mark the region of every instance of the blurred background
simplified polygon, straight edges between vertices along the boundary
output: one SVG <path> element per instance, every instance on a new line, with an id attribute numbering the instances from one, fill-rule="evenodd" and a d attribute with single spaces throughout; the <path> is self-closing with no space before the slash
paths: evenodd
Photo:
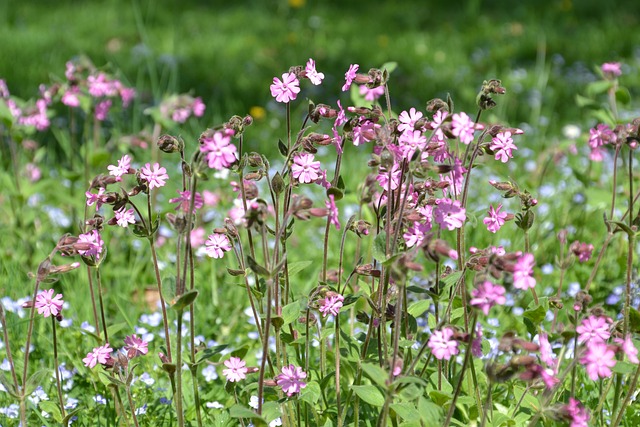
<path id="1" fill-rule="evenodd" d="M 204 99 L 212 121 L 221 121 L 233 114 L 262 113 L 252 108 L 273 102 L 269 92 L 270 81 L 293 65 L 302 65 L 312 56 L 327 79 L 323 86 L 323 103 L 337 98 L 344 74 L 350 63 L 358 63 L 364 71 L 390 61 L 398 62 L 390 87 L 396 113 L 410 106 L 423 107 L 426 100 L 451 93 L 459 109 L 471 111 L 477 90 L 484 79 L 501 78 L 510 93 L 502 102 L 511 124 L 529 123 L 540 135 L 581 118 L 574 99 L 588 81 L 596 80 L 595 67 L 603 62 L 622 61 L 626 85 L 638 92 L 640 52 L 640 38 L 635 30 L 640 26 L 640 1 L 555 0 L 431 2 L 411 0 L 374 2 L 325 0 L 233 1 L 100 0 L 17 1 L 5 0 L 0 3 L 0 78 L 5 78 L 12 93 L 25 99 L 37 96 L 38 84 L 64 77 L 64 62 L 78 55 L 86 55 L 97 65 L 120 71 L 122 79 L 136 87 L 147 102 L 164 93 L 189 92 Z"/>

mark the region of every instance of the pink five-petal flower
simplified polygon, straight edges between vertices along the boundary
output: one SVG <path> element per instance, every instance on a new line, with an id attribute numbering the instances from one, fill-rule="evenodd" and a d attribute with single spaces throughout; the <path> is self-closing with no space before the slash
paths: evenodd
<path id="1" fill-rule="evenodd" d="M 406 110 L 400 113 L 398 119 L 400 123 L 398 126 L 398 130 L 403 133 L 407 131 L 414 131 L 415 123 L 423 117 L 423 113 L 419 111 L 412 107 L 408 112 Z"/>
<path id="2" fill-rule="evenodd" d="M 281 102 L 286 103 L 296 99 L 297 94 L 300 93 L 299 82 L 294 73 L 284 73 L 281 80 L 276 77 L 273 78 L 273 83 L 270 87 L 271 95 L 275 98 L 277 102 Z"/>
<path id="3" fill-rule="evenodd" d="M 586 345 L 590 345 L 594 343 L 602 343 L 609 339 L 610 335 L 610 329 L 611 319 L 605 316 L 596 316 L 592 315 L 587 318 L 582 320 L 581 324 L 576 327 L 576 331 L 579 335 L 578 340 L 579 343 L 585 343 Z"/>
<path id="4" fill-rule="evenodd" d="M 481 309 L 485 315 L 489 315 L 489 310 L 495 305 L 502 305 L 506 303 L 505 290 L 502 286 L 493 283 L 489 281 L 485 281 L 472 291 L 472 297 L 470 304 Z"/>
<path id="5" fill-rule="evenodd" d="M 223 375 L 231 382 L 237 382 L 246 378 L 246 373 L 248 372 L 248 368 L 246 368 L 246 362 L 237 357 L 231 357 L 223 363 L 228 368 L 223 370 Z"/>
<path id="6" fill-rule="evenodd" d="M 313 154 L 307 153 L 299 153 L 294 156 L 293 163 L 291 167 L 292 176 L 301 183 L 310 183 L 316 181 L 321 176 L 320 165 L 320 161 L 314 161 L 314 157 Z"/>
<path id="7" fill-rule="evenodd" d="M 159 163 L 154 163 L 153 168 L 148 162 L 144 167 L 140 169 L 140 177 L 148 182 L 149 188 L 150 189 L 163 187 L 166 183 L 166 180 L 170 178 L 166 172 L 166 168 L 160 167 Z"/>
<path id="8" fill-rule="evenodd" d="M 374 101 L 384 94 L 385 86 L 380 86 L 373 88 L 369 88 L 365 85 L 360 85 L 359 88 L 360 95 L 363 95 L 365 100 L 370 102 Z"/>
<path id="9" fill-rule="evenodd" d="M 356 73 L 359 69 L 359 65 L 357 64 L 351 64 L 348 70 L 345 74 L 345 83 L 342 88 L 342 91 L 348 91 L 353 81 L 356 77 Z"/>
<path id="10" fill-rule="evenodd" d="M 638 358 L 638 350 L 633 343 L 630 335 L 627 335 L 625 339 L 620 338 L 616 338 L 614 341 L 618 344 L 631 363 L 637 364 L 640 362 Z"/>
<path id="11" fill-rule="evenodd" d="M 134 210 L 131 208 L 127 210 L 125 206 L 124 206 L 118 210 L 114 211 L 114 213 L 117 225 L 127 228 L 129 224 L 134 224 L 135 222 Z"/>
<path id="12" fill-rule="evenodd" d="M 218 170 L 222 170 L 233 164 L 237 158 L 237 148 L 231 141 L 231 134 L 223 132 L 215 132 L 213 135 L 207 134 L 200 138 L 200 151 L 205 154 L 205 158 L 210 168 Z"/>
<path id="13" fill-rule="evenodd" d="M 302 381 L 308 375 L 299 367 L 291 364 L 282 368 L 282 372 L 277 376 L 276 381 L 277 385 L 281 387 L 284 392 L 289 396 L 300 392 L 302 388 L 305 388 L 307 384 Z"/>
<path id="14" fill-rule="evenodd" d="M 210 235 L 209 234 L 208 239 L 205 243 L 205 252 L 209 257 L 216 258 L 222 258 L 225 252 L 231 250 L 232 247 L 228 238 L 225 234 L 218 233 L 214 233 Z"/>
<path id="15" fill-rule="evenodd" d="M 466 113 L 462 112 L 459 114 L 454 114 L 452 117 L 452 132 L 454 136 L 459 137 L 461 142 L 467 145 L 474 140 L 474 123 Z"/>
<path id="16" fill-rule="evenodd" d="M 307 62 L 305 69 L 306 73 L 306 77 L 310 80 L 312 84 L 316 85 L 320 85 L 325 76 L 323 73 L 317 72 L 316 67 L 315 61 L 311 58 Z"/>
<path id="17" fill-rule="evenodd" d="M 428 340 L 428 345 L 435 357 L 440 360 L 444 359 L 449 360 L 454 355 L 458 354 L 458 342 L 452 339 L 451 339 L 454 333 L 453 329 L 449 327 L 446 327 L 441 330 L 435 330 Z"/>
<path id="18" fill-rule="evenodd" d="M 588 375 L 591 380 L 597 380 L 600 378 L 610 377 L 612 374 L 611 368 L 615 366 L 616 362 L 614 349 L 603 342 L 595 342 L 588 344 L 586 355 L 579 360 L 585 367 Z"/>
<path id="19" fill-rule="evenodd" d="M 106 190 L 102 187 L 100 187 L 98 193 L 96 194 L 89 191 L 86 192 L 85 195 L 87 199 L 87 203 L 86 201 L 87 206 L 91 206 L 96 203 L 96 210 L 100 209 L 102 205 L 102 197 Z"/>
<path id="20" fill-rule="evenodd" d="M 85 234 L 81 234 L 78 236 L 78 240 L 76 244 L 82 244 L 88 247 L 86 249 L 78 249 L 78 254 L 85 256 L 94 256 L 99 257 L 102 252 L 104 243 L 99 234 L 95 229 L 90 232 Z"/>
<path id="21" fill-rule="evenodd" d="M 124 348 L 127 353 L 127 357 L 132 360 L 135 357 L 145 355 L 148 353 L 148 343 L 141 338 L 139 338 L 136 334 L 132 334 L 132 335 L 125 337 L 124 341 L 125 345 Z"/>
<path id="22" fill-rule="evenodd" d="M 512 150 L 517 150 L 517 148 L 513 141 L 511 137 L 512 133 L 508 131 L 498 133 L 492 140 L 490 147 L 491 150 L 495 152 L 495 160 L 499 160 L 503 163 L 507 163 L 510 158 L 513 158 Z"/>
<path id="23" fill-rule="evenodd" d="M 514 266 L 513 279 L 513 284 L 516 289 L 526 290 L 535 287 L 536 281 L 534 277 L 532 277 L 535 262 L 533 254 L 529 253 L 524 253 L 518 260 Z"/>
<path id="24" fill-rule="evenodd" d="M 125 154 L 120 160 L 119 159 L 117 165 L 110 165 L 106 168 L 109 170 L 109 174 L 116 177 L 117 181 L 120 181 L 122 176 L 128 173 L 130 168 L 131 162 L 131 157 Z"/>
<path id="25" fill-rule="evenodd" d="M 86 357 L 82 359 L 86 367 L 92 368 L 95 367 L 97 363 L 104 364 L 109 360 L 110 355 L 113 351 L 108 342 L 104 345 L 99 347 L 93 348 L 92 352 L 89 352 Z"/>
<path id="26" fill-rule="evenodd" d="M 61 312 L 63 305 L 62 294 L 53 295 L 54 290 L 52 289 L 41 291 L 36 297 L 35 306 L 39 314 L 41 314 L 45 317 L 53 316 L 57 316 Z"/>
<path id="27" fill-rule="evenodd" d="M 580 263 L 587 262 L 591 258 L 594 247 L 593 244 L 582 243 L 578 241 L 574 241 L 570 246 L 569 249 L 573 254 L 577 256 Z"/>
<path id="28" fill-rule="evenodd" d="M 461 207 L 461 202 L 458 200 L 453 200 L 446 198 L 436 200 L 436 206 L 433 210 L 433 219 L 442 227 L 446 227 L 449 231 L 460 228 L 462 227 L 466 219 L 466 210 Z"/>
<path id="29" fill-rule="evenodd" d="M 491 204 L 488 212 L 488 216 L 483 219 L 483 223 L 487 226 L 487 228 L 490 232 L 495 233 L 503 226 L 508 215 L 506 212 L 499 212 L 502 208 L 502 204 L 499 204 L 496 210 Z"/>
<path id="30" fill-rule="evenodd" d="M 323 317 L 325 317 L 330 314 L 336 316 L 339 312 L 343 305 L 344 297 L 339 294 L 331 295 L 326 297 L 320 301 L 319 311 L 322 313 Z"/>

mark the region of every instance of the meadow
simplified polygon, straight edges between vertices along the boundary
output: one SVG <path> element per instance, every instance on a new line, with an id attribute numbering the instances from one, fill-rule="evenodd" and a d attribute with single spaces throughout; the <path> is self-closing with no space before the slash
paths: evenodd
<path id="1" fill-rule="evenodd" d="M 550 2 L 544 12 L 530 2 L 489 14 L 481 2 L 470 2 L 461 10 L 435 8 L 431 14 L 405 12 L 423 7 L 415 1 L 402 10 L 387 2 L 375 8 L 337 3 L 277 2 L 273 7 L 247 1 L 244 8 L 191 1 L 183 11 L 154 2 L 113 0 L 108 4 L 63 2 L 44 13 L 39 2 L 5 3 L 0 38 L 6 41 L 0 68 L 1 201 L 0 292 L 0 425 L 297 426 L 307 425 L 432 426 L 638 425 L 640 416 L 637 400 L 639 309 L 637 226 L 640 219 L 636 150 L 639 140 L 640 45 L 629 34 L 636 6 L 600 6 L 594 2 Z M 70 21 L 69 32 L 57 31 Z"/>

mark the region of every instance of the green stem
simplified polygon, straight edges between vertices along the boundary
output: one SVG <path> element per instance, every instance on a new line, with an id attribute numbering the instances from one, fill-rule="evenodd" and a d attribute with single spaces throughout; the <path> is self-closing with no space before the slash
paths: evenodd
<path id="1" fill-rule="evenodd" d="M 53 336 L 54 360 L 54 365 L 56 381 L 58 395 L 61 412 L 63 420 L 66 416 L 64 405 L 60 379 L 59 365 L 58 360 L 57 340 L 56 327 L 56 320 L 54 316 L 51 316 Z"/>

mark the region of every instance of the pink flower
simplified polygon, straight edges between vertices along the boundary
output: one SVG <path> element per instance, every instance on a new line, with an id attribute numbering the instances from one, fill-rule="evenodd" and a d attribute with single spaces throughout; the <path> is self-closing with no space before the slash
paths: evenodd
<path id="1" fill-rule="evenodd" d="M 373 88 L 369 88 L 365 85 L 359 85 L 359 91 L 362 96 L 363 94 L 365 101 L 373 102 L 385 93 L 385 86 L 380 86 Z"/>
<path id="2" fill-rule="evenodd" d="M 446 227 L 450 231 L 462 227 L 466 219 L 466 213 L 465 209 L 461 207 L 461 202 L 458 200 L 453 200 L 444 198 L 436 200 L 436 205 L 433 211 L 434 220 L 442 227 Z"/>
<path id="3" fill-rule="evenodd" d="M 477 326 L 476 333 L 471 346 L 472 355 L 477 358 L 481 358 L 483 356 L 482 347 L 482 340 L 483 334 L 482 327 L 480 323 L 478 323 Z"/>
<path id="4" fill-rule="evenodd" d="M 306 383 L 301 381 L 307 377 L 307 375 L 300 367 L 290 364 L 288 367 L 286 366 L 282 368 L 282 373 L 277 376 L 276 382 L 288 396 L 290 396 L 301 391 L 301 389 L 306 387 Z"/>
<path id="5" fill-rule="evenodd" d="M 329 200 L 325 201 L 325 205 L 329 212 L 329 216 L 330 224 L 333 224 L 335 226 L 336 230 L 340 230 L 339 214 L 338 209 L 335 203 L 335 199 L 333 194 L 329 195 Z"/>
<path id="6" fill-rule="evenodd" d="M 578 340 L 579 343 L 584 343 L 588 345 L 595 343 L 603 343 L 610 338 L 610 327 L 611 319 L 605 316 L 596 316 L 592 315 L 587 318 L 582 320 L 581 324 L 576 327 L 576 331 L 579 335 Z"/>
<path id="7" fill-rule="evenodd" d="M 430 337 L 428 343 L 428 347 L 432 350 L 432 354 L 438 359 L 440 360 L 444 359 L 449 360 L 453 355 L 457 355 L 459 352 L 457 341 L 451 339 L 454 333 L 453 329 L 449 327 L 446 327 L 441 330 L 435 330 Z"/>
<path id="8" fill-rule="evenodd" d="M 80 90 L 78 86 L 72 86 L 66 90 L 61 99 L 61 102 L 65 105 L 74 108 L 80 106 L 80 101 L 78 97 Z"/>
<path id="9" fill-rule="evenodd" d="M 337 316 L 339 312 L 343 305 L 344 298 L 341 294 L 337 294 L 333 295 L 327 297 L 320 301 L 320 305 L 319 310 L 322 314 L 324 318 L 325 317 L 330 314 L 336 316 Z"/>
<path id="10" fill-rule="evenodd" d="M 612 143 L 616 141 L 616 137 L 615 133 L 611 130 L 609 126 L 605 124 L 599 124 L 594 128 L 590 129 L 589 146 L 593 149 L 600 147 L 607 144 Z"/>
<path id="11" fill-rule="evenodd" d="M 493 233 L 496 233 L 504 224 L 508 214 L 505 212 L 499 212 L 502 208 L 502 204 L 499 204 L 496 210 L 491 204 L 488 212 L 488 216 L 483 219 L 483 223 L 486 225 L 488 230 Z"/>
<path id="12" fill-rule="evenodd" d="M 566 412 L 566 416 L 571 422 L 570 427 L 588 427 L 588 423 L 590 416 L 586 408 L 583 407 L 579 401 L 573 398 L 569 398 L 569 403 L 562 408 Z"/>
<path id="13" fill-rule="evenodd" d="M 306 77 L 310 80 L 312 84 L 316 85 L 320 85 L 325 76 L 321 73 L 317 72 L 315 62 L 314 60 L 310 58 L 307 63 L 305 69 L 306 73 Z"/>
<path id="14" fill-rule="evenodd" d="M 95 117 L 98 121 L 104 121 L 106 118 L 113 102 L 109 99 L 106 99 L 96 104 L 94 113 Z"/>
<path id="15" fill-rule="evenodd" d="M 351 64 L 348 70 L 345 74 L 345 83 L 342 88 L 342 91 L 348 91 L 353 81 L 356 77 L 356 73 L 359 68 L 359 64 Z"/>
<path id="16" fill-rule="evenodd" d="M 206 107 L 201 98 L 197 97 L 193 99 L 193 102 L 191 106 L 193 113 L 196 117 L 201 117 L 205 114 L 204 113 Z"/>
<path id="17" fill-rule="evenodd" d="M 472 291 L 472 297 L 470 304 L 481 309 L 485 315 L 489 315 L 489 310 L 495 305 L 502 305 L 506 303 L 505 290 L 502 286 L 493 283 L 489 281 L 485 281 Z"/>
<path id="18" fill-rule="evenodd" d="M 237 357 L 231 357 L 223 363 L 228 368 L 223 370 L 223 375 L 231 382 L 237 382 L 246 378 L 246 373 L 248 372 L 248 368 L 246 368 L 246 362 Z"/>
<path id="19" fill-rule="evenodd" d="M 415 125 L 416 122 L 423 117 L 423 113 L 419 111 L 412 107 L 408 113 L 406 110 L 401 112 L 398 118 L 400 123 L 398 126 L 398 130 L 403 133 L 407 131 L 414 131 Z"/>
<path id="20" fill-rule="evenodd" d="M 187 190 L 185 191 L 178 191 L 180 197 L 170 199 L 168 203 L 179 203 L 174 210 L 181 210 L 186 213 L 188 212 L 191 200 L 191 192 Z M 196 192 L 194 203 L 194 212 L 199 209 L 204 205 L 204 201 L 200 193 Z"/>
<path id="21" fill-rule="evenodd" d="M 39 168 L 33 163 L 27 163 L 25 166 L 25 172 L 30 182 L 37 182 L 41 177 L 42 176 L 40 168 Z"/>
<path id="22" fill-rule="evenodd" d="M 41 313 L 45 318 L 51 316 L 57 316 L 62 310 L 64 301 L 62 299 L 62 294 L 57 294 L 54 298 L 53 294 L 54 290 L 50 289 L 41 292 L 36 296 L 35 307 L 40 315 Z"/>
<path id="23" fill-rule="evenodd" d="M 514 266 L 513 279 L 513 284 L 516 289 L 526 290 L 530 288 L 534 288 L 536 284 L 536 280 L 532 276 L 535 263 L 533 255 L 529 253 L 524 253 L 518 260 Z"/>
<path id="24" fill-rule="evenodd" d="M 136 336 L 138 335 L 135 334 L 125 337 L 124 341 L 125 345 L 124 348 L 127 352 L 127 357 L 132 360 L 135 357 L 145 355 L 148 353 L 148 343 L 141 338 Z"/>
<path id="25" fill-rule="evenodd" d="M 474 140 L 474 124 L 466 113 L 462 112 L 459 114 L 454 114 L 452 118 L 452 132 L 454 136 L 459 137 L 461 142 L 467 145 Z"/>
<path id="26" fill-rule="evenodd" d="M 427 144 L 427 138 L 423 135 L 421 131 L 414 131 L 408 130 L 403 132 L 399 138 L 398 137 L 398 142 L 402 150 L 402 156 L 410 160 L 414 156 L 415 151 L 420 150 L 424 150 Z"/>
<path id="27" fill-rule="evenodd" d="M 546 333 L 539 333 L 539 342 L 540 360 L 544 363 L 549 367 L 554 368 L 556 367 L 556 360 L 554 359 L 554 355 Z"/>
<path id="28" fill-rule="evenodd" d="M 7 99 L 10 97 L 10 93 L 8 88 L 4 79 L 0 79 L 0 98 Z"/>
<path id="29" fill-rule="evenodd" d="M 612 374 L 611 368 L 615 366 L 616 362 L 615 357 L 615 350 L 603 342 L 593 342 L 588 345 L 586 354 L 580 361 L 585 367 L 588 375 L 590 379 L 595 381 L 601 378 L 610 377 Z"/>
<path id="30" fill-rule="evenodd" d="M 122 102 L 122 106 L 125 108 L 129 106 L 131 102 L 135 97 L 136 93 L 135 89 L 126 87 L 125 86 L 119 85 L 119 94 Z"/>
<path id="31" fill-rule="evenodd" d="M 591 258 L 594 247 L 592 244 L 582 243 L 578 241 L 574 241 L 570 246 L 569 250 L 578 257 L 580 263 L 587 262 Z"/>
<path id="32" fill-rule="evenodd" d="M 638 351 L 633 343 L 630 335 L 627 335 L 625 339 L 620 338 L 616 338 L 614 341 L 618 344 L 631 363 L 637 364 L 640 362 L 638 358 Z"/>
<path id="33" fill-rule="evenodd" d="M 135 224 L 135 220 L 134 211 L 132 208 L 127 210 L 125 206 L 113 212 L 114 213 L 117 225 L 126 228 L 130 224 Z"/>
<path id="34" fill-rule="evenodd" d="M 232 247 L 228 238 L 225 234 L 215 233 L 208 236 L 208 239 L 205 243 L 205 252 L 209 257 L 216 258 L 222 258 L 225 252 L 231 250 Z"/>
<path id="35" fill-rule="evenodd" d="M 91 205 L 96 204 L 96 210 L 100 208 L 102 204 L 102 196 L 105 192 L 105 189 L 101 187 L 100 189 L 99 187 L 99 192 L 96 194 L 92 193 L 89 191 L 86 192 L 85 195 L 87 199 L 86 205 L 89 206 L 93 206 Z"/>
<path id="36" fill-rule="evenodd" d="M 608 63 L 603 63 L 601 66 L 601 70 L 602 72 L 605 76 L 614 77 L 620 76 L 622 74 L 621 67 L 621 63 L 619 62 L 612 62 Z"/>
<path id="37" fill-rule="evenodd" d="M 90 233 L 82 234 L 78 235 L 78 240 L 76 244 L 81 243 L 86 245 L 88 249 L 78 249 L 78 254 L 85 256 L 94 256 L 99 257 L 103 250 L 103 241 L 97 230 L 93 229 Z"/>
<path id="38" fill-rule="evenodd" d="M 91 368 L 95 367 L 97 363 L 103 364 L 107 363 L 108 359 L 110 358 L 110 354 L 113 350 L 107 342 L 105 345 L 98 347 L 94 348 L 83 360 L 85 366 Z"/>
<path id="39" fill-rule="evenodd" d="M 297 94 L 300 93 L 299 82 L 294 73 L 284 73 L 282 76 L 282 81 L 276 77 L 273 78 L 273 83 L 270 87 L 271 95 L 275 98 L 277 102 L 282 102 L 286 103 L 296 99 Z"/>
<path id="40" fill-rule="evenodd" d="M 154 188 L 158 188 L 162 187 L 166 184 L 166 180 L 170 178 L 166 173 L 166 168 L 160 167 L 159 163 L 154 163 L 152 170 L 150 163 L 146 163 L 145 167 L 140 169 L 140 177 L 148 182 L 150 190 Z"/>
<path id="41" fill-rule="evenodd" d="M 200 141 L 201 145 L 199 151 L 203 152 L 210 168 L 218 170 L 222 170 L 233 164 L 237 158 L 237 148 L 231 141 L 231 136 L 222 132 L 216 132 L 211 136 L 204 136 Z"/>
<path id="42" fill-rule="evenodd" d="M 310 183 L 315 181 L 319 178 L 321 173 L 320 168 L 320 161 L 314 161 L 314 154 L 306 153 L 299 153 L 294 156 L 292 167 L 291 165 L 292 176 L 301 183 Z"/>
<path id="43" fill-rule="evenodd" d="M 400 183 L 401 173 L 402 171 L 400 167 L 397 163 L 394 163 L 390 173 L 386 168 L 381 166 L 379 170 L 379 173 L 376 179 L 384 191 L 388 191 L 390 189 L 391 191 L 395 190 L 399 187 Z"/>
<path id="44" fill-rule="evenodd" d="M 118 161 L 117 166 L 110 165 L 106 168 L 109 170 L 109 175 L 115 176 L 117 181 L 121 181 L 121 177 L 125 174 L 128 174 L 131 166 L 131 157 L 126 154 Z"/>
<path id="45" fill-rule="evenodd" d="M 498 133 L 492 140 L 492 142 L 489 148 L 495 152 L 495 160 L 501 160 L 502 163 L 506 163 L 510 158 L 513 158 L 512 150 L 518 150 L 514 143 L 513 145 L 513 140 L 511 137 L 511 132 L 507 131 Z"/>
<path id="46" fill-rule="evenodd" d="M 407 230 L 403 235 L 406 247 L 409 248 L 420 245 L 424 239 L 426 233 L 430 231 L 432 227 L 430 221 L 424 224 L 420 222 L 414 222 Z"/>

